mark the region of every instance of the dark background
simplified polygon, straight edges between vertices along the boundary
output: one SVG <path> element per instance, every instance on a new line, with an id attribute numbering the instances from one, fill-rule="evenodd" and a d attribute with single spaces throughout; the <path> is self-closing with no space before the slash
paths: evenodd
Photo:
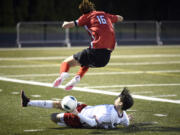
<path id="1" fill-rule="evenodd" d="M 20 21 L 56 21 L 71 20 L 76 19 L 81 15 L 78 9 L 78 6 L 81 1 L 82 0 L 0 0 L 0 27 L 13 26 L 14 26 Z M 180 5 L 178 1 L 179 0 L 167 0 L 169 1 L 163 0 L 90 0 L 95 3 L 96 7 L 97 10 L 101 10 L 114 14 L 119 14 L 123 16 L 124 16 L 125 20 L 155 20 L 159 21 L 164 20 L 180 20 Z"/>
<path id="2" fill-rule="evenodd" d="M 27 21 L 66 21 L 78 19 L 81 14 L 78 9 L 78 6 L 82 0 L 0 0 L 0 47 L 13 47 L 17 46 L 16 43 L 16 26 L 18 22 Z M 113 14 L 118 14 L 123 16 L 126 21 L 140 20 L 141 21 L 147 20 L 158 21 L 176 21 L 180 20 L 180 5 L 178 0 L 122 0 L 91 0 L 96 6 L 96 10 L 101 10 Z"/>

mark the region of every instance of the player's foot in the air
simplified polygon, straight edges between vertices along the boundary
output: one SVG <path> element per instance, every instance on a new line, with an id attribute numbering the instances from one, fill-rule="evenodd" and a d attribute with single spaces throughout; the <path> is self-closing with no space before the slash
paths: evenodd
<path id="1" fill-rule="evenodd" d="M 78 75 L 76 75 L 71 81 L 66 84 L 65 89 L 66 90 L 71 90 L 76 84 L 80 82 L 80 76 Z"/>
<path id="2" fill-rule="evenodd" d="M 21 92 L 21 103 L 22 107 L 27 107 L 27 105 L 30 100 L 30 98 L 28 98 L 25 94 L 23 90 Z"/>
<path id="3" fill-rule="evenodd" d="M 69 77 L 69 74 L 66 72 L 62 72 L 64 73 L 61 73 L 60 77 L 57 78 L 53 83 L 53 87 L 57 88 L 60 84 L 61 85 L 64 80 Z"/>

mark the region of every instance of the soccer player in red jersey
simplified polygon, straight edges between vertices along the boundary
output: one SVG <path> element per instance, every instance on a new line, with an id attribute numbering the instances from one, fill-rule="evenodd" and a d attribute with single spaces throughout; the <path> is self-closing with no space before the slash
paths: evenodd
<path id="1" fill-rule="evenodd" d="M 53 86 L 53 87 L 57 87 L 62 84 L 62 83 L 65 79 L 69 77 L 69 76 L 68 72 L 71 67 L 77 66 L 81 66 L 75 77 L 69 82 L 65 85 L 65 89 L 67 90 L 71 90 L 82 78 L 87 71 L 88 71 L 89 67 L 103 67 L 107 65 L 110 59 L 111 53 L 114 50 L 115 46 L 115 33 L 113 27 L 113 23 L 119 22 L 123 21 L 123 17 L 119 15 L 114 15 L 100 11 L 96 11 L 95 8 L 94 4 L 88 0 L 84 0 L 80 3 L 79 7 L 80 11 L 84 14 L 80 16 L 78 20 L 67 22 L 65 21 L 62 26 L 62 28 L 70 28 L 84 26 L 90 36 L 92 41 L 90 44 L 89 48 L 85 49 L 80 52 L 69 57 L 62 62 L 60 70 L 60 76 L 54 81 Z"/>

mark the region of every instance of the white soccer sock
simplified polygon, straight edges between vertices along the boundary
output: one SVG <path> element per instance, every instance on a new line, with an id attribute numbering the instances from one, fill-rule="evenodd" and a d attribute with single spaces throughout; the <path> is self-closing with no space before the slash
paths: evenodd
<path id="1" fill-rule="evenodd" d="M 49 100 L 31 100 L 28 104 L 28 106 L 38 107 L 45 108 L 53 108 L 53 101 Z"/>

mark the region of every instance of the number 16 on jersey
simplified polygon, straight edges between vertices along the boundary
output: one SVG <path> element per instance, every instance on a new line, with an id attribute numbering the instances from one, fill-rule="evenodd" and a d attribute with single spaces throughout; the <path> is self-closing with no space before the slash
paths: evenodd
<path id="1" fill-rule="evenodd" d="M 106 20 L 103 15 L 99 15 L 101 16 L 97 16 L 97 18 L 100 24 L 107 24 Z"/>

